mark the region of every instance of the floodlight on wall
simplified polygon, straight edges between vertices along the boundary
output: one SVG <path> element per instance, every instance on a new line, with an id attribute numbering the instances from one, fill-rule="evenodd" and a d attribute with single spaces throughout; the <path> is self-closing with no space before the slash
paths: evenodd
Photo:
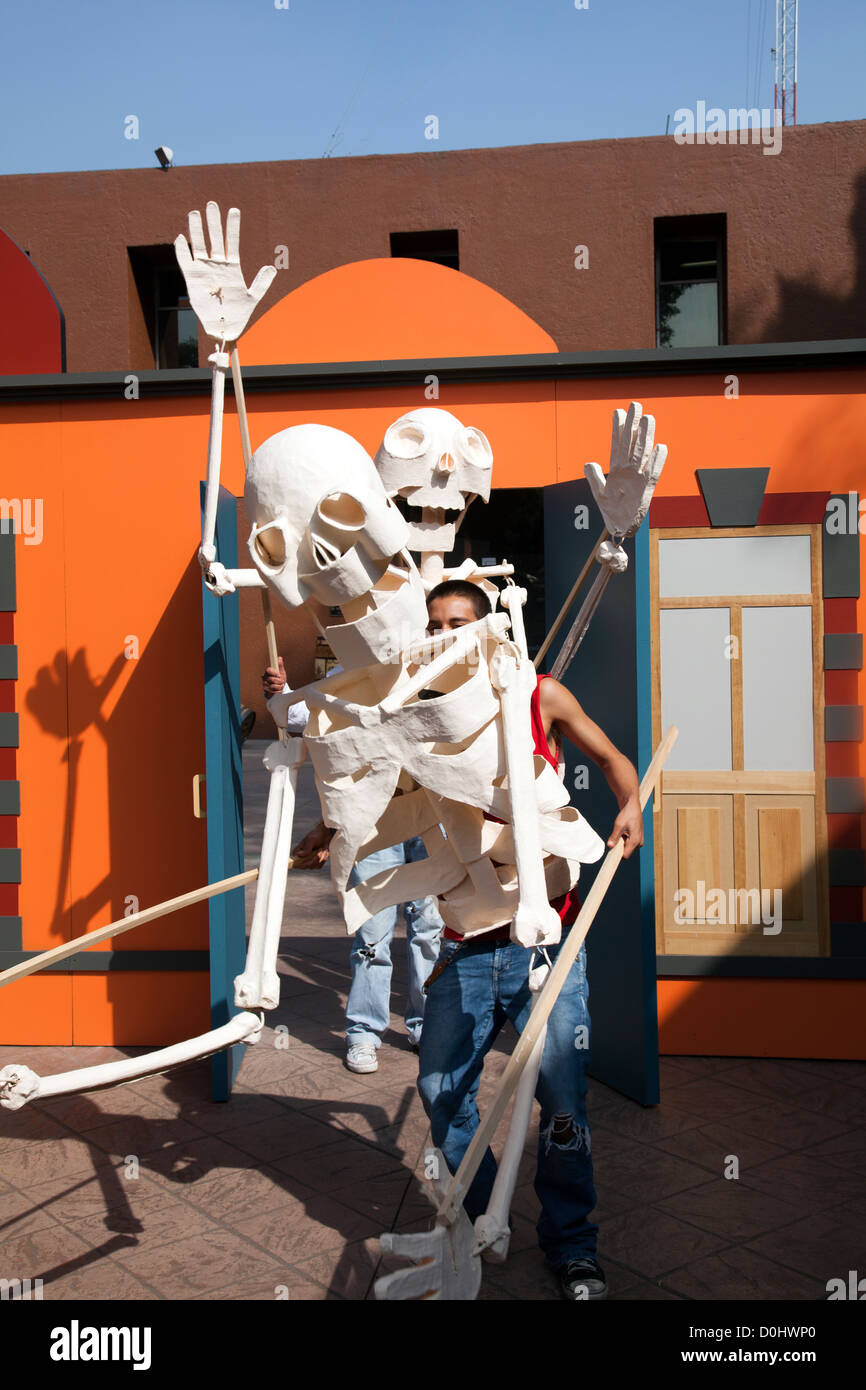
<path id="1" fill-rule="evenodd" d="M 173 151 L 170 147 L 161 146 L 156 148 L 154 152 L 159 162 L 163 169 L 167 169 L 173 166 Z"/>

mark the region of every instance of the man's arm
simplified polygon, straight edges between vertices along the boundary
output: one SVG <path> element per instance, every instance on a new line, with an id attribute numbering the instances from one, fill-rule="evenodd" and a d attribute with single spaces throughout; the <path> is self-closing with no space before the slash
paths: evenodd
<path id="1" fill-rule="evenodd" d="M 569 739 L 601 768 L 620 808 L 607 844 L 611 848 L 622 836 L 626 841 L 623 857 L 627 858 L 643 844 L 643 823 L 639 800 L 639 785 L 636 768 L 614 745 L 599 726 L 588 716 L 574 696 L 562 685 L 550 677 L 540 682 L 539 699 L 542 718 L 547 733 L 553 727 L 558 734 Z"/>

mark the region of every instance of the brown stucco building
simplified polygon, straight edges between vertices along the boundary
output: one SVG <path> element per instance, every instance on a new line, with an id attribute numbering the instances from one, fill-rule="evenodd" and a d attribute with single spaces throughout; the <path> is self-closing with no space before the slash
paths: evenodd
<path id="1" fill-rule="evenodd" d="M 168 249 L 191 208 L 203 208 L 208 199 L 240 207 L 247 217 L 241 249 L 248 278 L 259 265 L 289 256 L 278 286 L 283 294 L 340 264 L 392 254 L 391 234 L 450 231 L 461 271 L 484 282 L 518 305 L 554 338 L 560 351 L 655 348 L 658 246 L 670 219 L 707 219 L 691 226 L 717 238 L 719 249 L 719 341 L 734 344 L 844 338 L 861 333 L 866 314 L 866 120 L 784 129 L 780 153 L 771 155 L 760 144 L 684 145 L 667 136 L 489 149 L 179 168 L 5 176 L 0 179 L 0 226 L 28 252 L 53 289 L 66 317 L 67 371 L 143 370 L 154 365 L 153 267 L 170 265 Z"/>

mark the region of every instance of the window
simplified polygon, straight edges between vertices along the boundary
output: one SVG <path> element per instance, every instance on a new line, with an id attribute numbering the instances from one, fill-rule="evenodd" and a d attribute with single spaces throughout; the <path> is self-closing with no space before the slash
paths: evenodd
<path id="1" fill-rule="evenodd" d="M 404 257 L 430 261 L 459 270 L 458 230 L 435 230 L 427 231 L 390 233 L 390 245 L 392 257 Z"/>
<path id="2" fill-rule="evenodd" d="M 155 367 L 160 368 L 198 367 L 198 329 L 196 317 L 189 305 L 184 279 L 180 271 L 172 244 L 128 248 L 130 263 Z"/>
<path id="3" fill-rule="evenodd" d="M 672 348 L 717 345 L 724 341 L 726 216 L 721 215 L 655 219 L 655 242 L 657 346 Z"/>

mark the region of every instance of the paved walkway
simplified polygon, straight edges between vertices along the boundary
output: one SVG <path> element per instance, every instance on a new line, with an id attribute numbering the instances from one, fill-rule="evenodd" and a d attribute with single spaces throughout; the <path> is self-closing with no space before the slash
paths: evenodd
<path id="1" fill-rule="evenodd" d="M 343 1012 L 348 984 L 348 943 L 325 875 L 292 875 L 281 964 L 283 1001 L 259 1045 L 248 1050 L 230 1104 L 210 1103 L 208 1062 L 129 1086 L 0 1113 L 0 1278 L 42 1278 L 45 1299 L 371 1299 L 373 1278 L 391 1266 L 379 1262 L 377 1238 L 382 1231 L 427 1229 L 432 1211 L 420 1182 L 430 1135 L 414 1085 L 418 1059 L 408 1048 L 399 1013 L 406 981 L 405 949 L 396 949 L 392 1022 L 375 1075 L 355 1076 L 344 1068 Z M 827 1281 L 866 1264 L 866 1063 L 677 1057 L 662 1060 L 662 1105 L 648 1110 L 593 1082 L 589 1098 L 599 1204 L 600 1254 L 614 1299 L 824 1300 Z M 535 1244 L 534 1139 L 529 1140 L 516 1196 L 511 1254 L 504 1267 L 485 1266 L 482 1299 L 556 1299 L 557 1289 Z M 0 1065 L 16 1059 L 48 1073 L 128 1054 L 110 1048 L 3 1048 Z M 259 762 L 264 743 L 245 746 L 247 865 L 254 865 L 263 822 L 266 776 Z M 305 769 L 296 824 L 302 831 L 319 818 L 314 788 Z M 481 1092 L 482 1108 L 507 1057 L 505 1047 L 491 1054 Z M 730 1154 L 739 1160 L 739 1179 L 723 1177 Z"/>

